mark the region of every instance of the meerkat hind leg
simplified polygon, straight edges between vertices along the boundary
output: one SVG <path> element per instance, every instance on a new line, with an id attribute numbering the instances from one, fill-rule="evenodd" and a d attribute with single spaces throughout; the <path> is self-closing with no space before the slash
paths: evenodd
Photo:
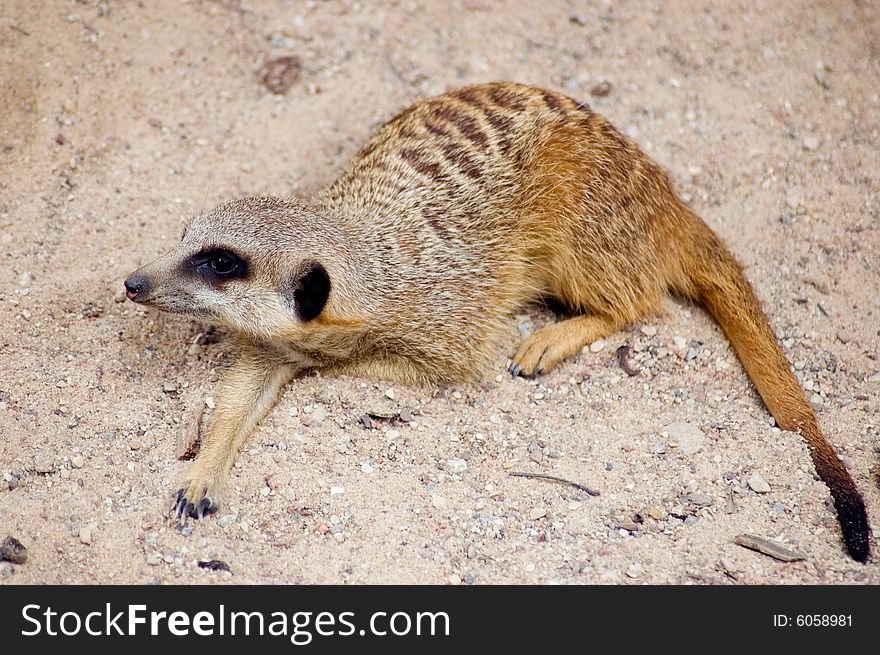
<path id="1" fill-rule="evenodd" d="M 516 352 L 509 367 L 511 374 L 526 377 L 532 377 L 549 371 L 559 362 L 576 354 L 585 345 L 592 343 L 617 331 L 619 326 L 610 319 L 596 315 L 582 315 L 543 327 L 522 342 Z"/>
<path id="2" fill-rule="evenodd" d="M 255 352 L 246 351 L 229 370 L 222 381 L 218 404 L 197 456 L 181 487 L 174 497 L 173 515 L 183 520 L 189 517 L 200 519 L 206 514 L 216 511 L 219 507 L 219 499 L 224 483 L 237 455 L 258 424 L 274 404 L 282 387 L 290 380 L 295 371 L 290 365 L 278 363 Z"/>

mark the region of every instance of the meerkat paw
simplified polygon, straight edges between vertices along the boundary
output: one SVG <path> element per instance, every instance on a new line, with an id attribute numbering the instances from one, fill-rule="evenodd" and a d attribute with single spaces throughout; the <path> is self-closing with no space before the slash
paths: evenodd
<path id="1" fill-rule="evenodd" d="M 562 360 L 576 353 L 580 347 L 576 345 L 572 350 L 572 345 L 566 337 L 566 326 L 562 323 L 546 326 L 522 342 L 516 352 L 508 369 L 513 376 L 532 377 L 548 372 Z"/>
<path id="2" fill-rule="evenodd" d="M 532 377 L 549 371 L 562 360 L 576 355 L 583 346 L 605 337 L 614 332 L 618 325 L 613 319 L 590 315 L 584 315 L 546 326 L 527 338 L 519 347 L 508 370 L 514 375 Z"/>
<path id="3" fill-rule="evenodd" d="M 199 520 L 219 509 L 219 503 L 217 499 L 219 495 L 219 485 L 214 481 L 198 478 L 193 478 L 187 482 L 185 487 L 178 490 L 174 496 L 174 502 L 171 512 L 172 517 L 177 519 L 184 523 L 190 517 Z"/>

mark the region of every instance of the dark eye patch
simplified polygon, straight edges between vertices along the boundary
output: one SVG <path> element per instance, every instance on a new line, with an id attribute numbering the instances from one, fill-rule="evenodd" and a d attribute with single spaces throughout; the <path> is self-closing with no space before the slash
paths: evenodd
<path id="1" fill-rule="evenodd" d="M 217 248 L 203 251 L 191 257 L 188 263 L 191 268 L 200 275 L 214 282 L 222 282 L 234 279 L 240 279 L 246 277 L 248 268 L 246 261 L 230 250 Z"/>

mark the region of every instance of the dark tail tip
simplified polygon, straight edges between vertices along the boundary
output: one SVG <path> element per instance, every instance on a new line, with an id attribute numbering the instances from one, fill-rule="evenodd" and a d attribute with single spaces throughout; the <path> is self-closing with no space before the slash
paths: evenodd
<path id="1" fill-rule="evenodd" d="M 853 490 L 835 494 L 835 505 L 845 544 L 849 554 L 854 560 L 862 563 L 866 562 L 870 554 L 869 531 L 867 516 L 863 500 L 857 491 Z"/>

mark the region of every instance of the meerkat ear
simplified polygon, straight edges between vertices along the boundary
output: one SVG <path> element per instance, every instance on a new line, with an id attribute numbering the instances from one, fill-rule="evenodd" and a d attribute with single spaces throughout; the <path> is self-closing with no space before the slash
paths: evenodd
<path id="1" fill-rule="evenodd" d="M 285 299 L 301 321 L 309 321 L 320 315 L 328 299 L 331 287 L 330 277 L 323 265 L 317 262 L 309 262 L 297 271 L 290 279 L 284 290 Z"/>

